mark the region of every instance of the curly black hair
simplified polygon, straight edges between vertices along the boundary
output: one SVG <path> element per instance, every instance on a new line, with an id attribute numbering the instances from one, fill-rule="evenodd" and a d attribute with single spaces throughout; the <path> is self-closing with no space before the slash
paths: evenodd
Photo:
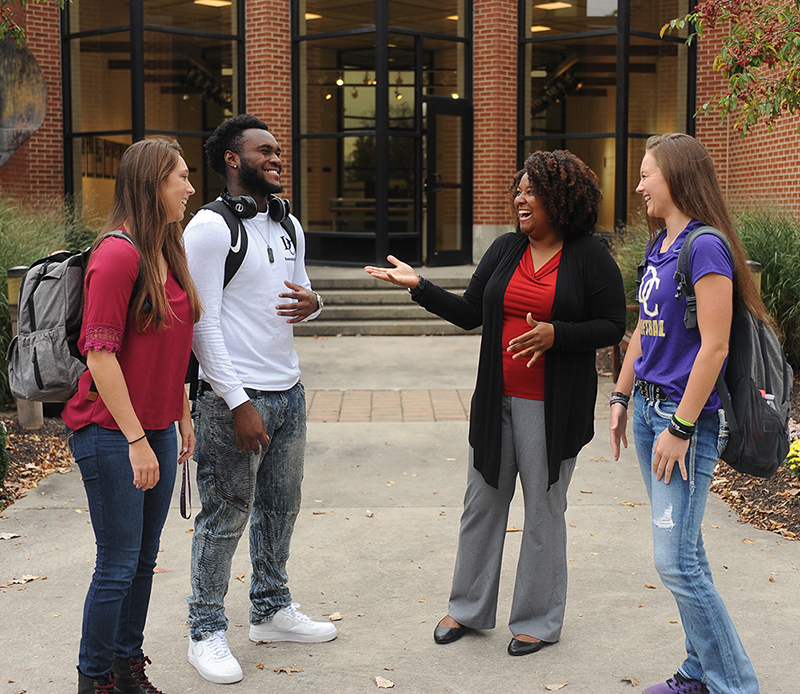
<path id="1" fill-rule="evenodd" d="M 238 153 L 243 131 L 251 129 L 258 129 L 269 131 L 268 126 L 258 118 L 247 114 L 241 114 L 225 121 L 218 126 L 205 144 L 205 149 L 211 169 L 220 175 L 225 176 L 225 163 L 224 158 L 225 152 L 229 150 Z"/>
<path id="2" fill-rule="evenodd" d="M 523 169 L 516 173 L 510 193 L 510 201 L 513 207 L 513 200 L 523 175 L 527 175 L 535 194 L 539 199 L 553 226 L 567 239 L 590 235 L 595 232 L 600 202 L 603 196 L 598 184 L 598 177 L 582 160 L 567 150 L 537 151 L 530 155 L 526 161 Z"/>

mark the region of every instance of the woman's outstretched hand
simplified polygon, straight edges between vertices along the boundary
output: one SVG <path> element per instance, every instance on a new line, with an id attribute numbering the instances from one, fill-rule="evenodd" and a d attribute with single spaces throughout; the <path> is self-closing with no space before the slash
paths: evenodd
<path id="1" fill-rule="evenodd" d="M 412 289 L 416 287 L 419 281 L 419 277 L 412 267 L 389 254 L 387 259 L 395 268 L 380 268 L 372 266 L 365 266 L 365 271 L 373 277 L 382 280 L 407 288 Z"/>

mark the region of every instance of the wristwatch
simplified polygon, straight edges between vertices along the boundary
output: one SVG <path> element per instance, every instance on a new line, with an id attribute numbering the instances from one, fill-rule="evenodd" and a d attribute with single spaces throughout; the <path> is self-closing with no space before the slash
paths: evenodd
<path id="1" fill-rule="evenodd" d="M 423 290 L 426 283 L 425 278 L 418 274 L 418 283 L 416 287 L 412 288 L 409 287 L 407 290 L 412 297 L 416 296 Z"/>
<path id="2" fill-rule="evenodd" d="M 323 309 L 324 305 L 323 300 L 320 294 L 315 291 L 312 290 L 312 292 L 315 296 L 318 304 L 317 311 L 319 311 Z"/>

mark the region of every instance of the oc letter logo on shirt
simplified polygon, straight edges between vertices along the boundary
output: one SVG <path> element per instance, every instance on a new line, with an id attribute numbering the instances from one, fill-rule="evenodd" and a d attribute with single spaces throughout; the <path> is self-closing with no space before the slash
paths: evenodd
<path id="1" fill-rule="evenodd" d="M 641 322 L 641 334 L 656 337 L 665 337 L 663 321 L 657 318 L 659 314 L 659 307 L 656 302 L 652 306 L 648 303 L 652 292 L 660 287 L 660 281 L 655 267 L 648 266 L 640 284 L 638 298 L 643 314 L 648 318 L 642 317 Z"/>

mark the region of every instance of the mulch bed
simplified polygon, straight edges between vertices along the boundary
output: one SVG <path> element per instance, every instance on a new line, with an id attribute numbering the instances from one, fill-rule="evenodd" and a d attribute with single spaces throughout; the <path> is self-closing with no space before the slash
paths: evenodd
<path id="1" fill-rule="evenodd" d="M 717 468 L 711 490 L 723 500 L 740 516 L 741 522 L 751 523 L 757 528 L 777 533 L 790 540 L 800 539 L 800 480 L 783 467 L 771 478 L 766 480 L 738 474 L 721 462 Z M 67 447 L 63 424 L 60 418 L 45 418 L 44 426 L 39 431 L 26 431 L 12 417 L 1 417 L 8 431 L 9 470 L 4 484 L 0 489 L 0 512 L 33 488 L 44 478 L 53 473 L 65 474 L 72 469 L 71 456 Z M 795 378 L 792 418 L 800 423 L 800 378 Z M 603 350 L 598 355 L 598 370 L 605 375 L 610 375 L 610 350 Z"/>

